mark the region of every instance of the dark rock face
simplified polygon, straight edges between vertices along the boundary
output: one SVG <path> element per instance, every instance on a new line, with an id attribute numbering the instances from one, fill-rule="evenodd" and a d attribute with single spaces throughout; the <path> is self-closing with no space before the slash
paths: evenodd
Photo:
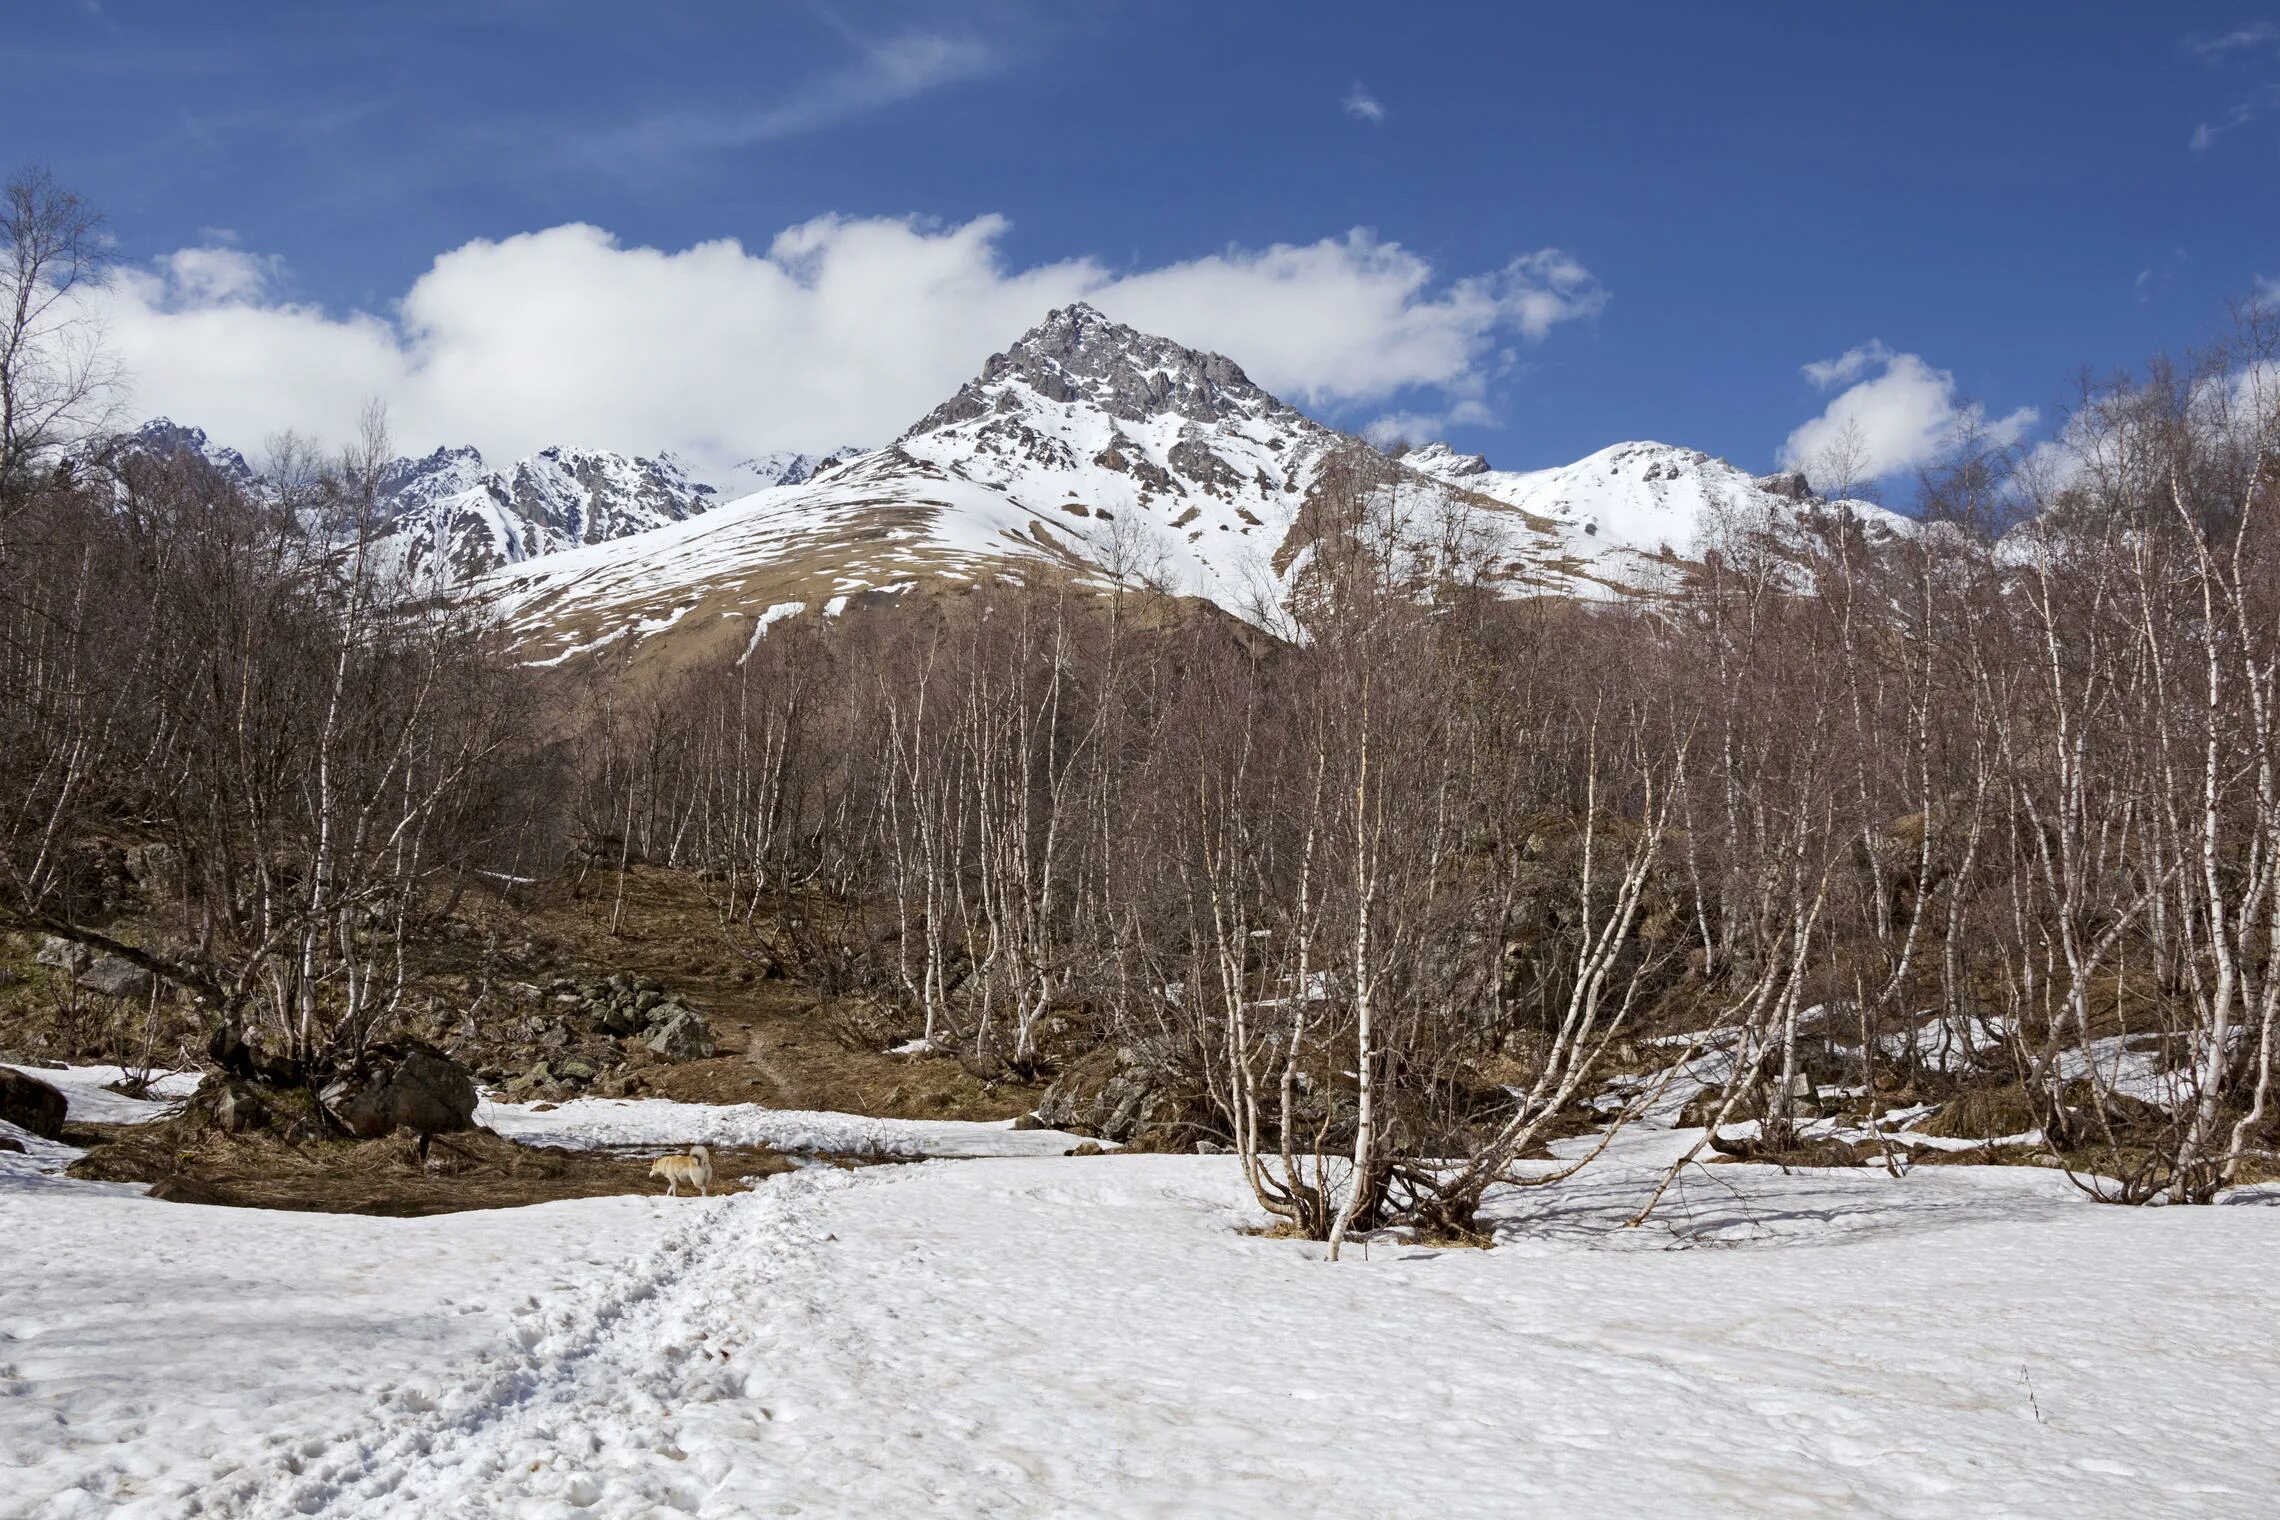
<path id="1" fill-rule="evenodd" d="M 1801 471 L 1792 470 L 1757 477 L 1754 482 L 1758 488 L 1776 496 L 1800 503 L 1818 499 L 1806 475 Z"/>
<path id="2" fill-rule="evenodd" d="M 1297 416 L 1289 407 L 1252 382 L 1239 366 L 1224 356 L 1193 350 L 1114 322 L 1082 302 L 1054 311 L 1007 350 L 990 358 L 980 375 L 903 435 L 905 439 L 989 414 L 999 381 L 1018 380 L 1050 401 L 1087 403 L 1124 422 L 1139 422 L 1170 413 L 1201 422 L 1222 422 L 1245 418 Z"/>
<path id="3" fill-rule="evenodd" d="M 373 1048 L 358 1068 L 334 1078 L 317 1094 L 320 1106 L 332 1121 L 356 1138 L 379 1138 L 402 1128 L 423 1135 L 471 1129 L 478 1098 L 475 1085 L 467 1070 L 428 1046 L 408 1044 Z"/>
<path id="4" fill-rule="evenodd" d="M 0 1119 L 45 1139 L 59 1139 L 67 1116 L 67 1101 L 60 1091 L 46 1083 L 11 1068 L 0 1067 Z"/>
<path id="5" fill-rule="evenodd" d="M 1056 1080 L 1032 1115 L 1039 1126 L 1095 1135 L 1106 1140 L 1159 1149 L 1189 1149 L 1208 1116 L 1196 1084 L 1161 1054 L 1132 1047 L 1119 1047 L 1103 1062 L 1096 1060 L 1080 1063 Z"/>

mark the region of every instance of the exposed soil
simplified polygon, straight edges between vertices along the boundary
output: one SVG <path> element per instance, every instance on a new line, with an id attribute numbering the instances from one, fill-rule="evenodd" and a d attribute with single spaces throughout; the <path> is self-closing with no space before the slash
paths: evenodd
<path id="1" fill-rule="evenodd" d="M 152 1125 L 77 1125 L 66 1128 L 65 1140 L 90 1151 L 68 1169 L 71 1176 L 95 1180 L 147 1182 L 153 1196 L 172 1201 L 273 1209 L 411 1217 L 615 1194 L 664 1192 L 664 1183 L 648 1177 L 652 1156 L 617 1152 L 587 1152 L 523 1146 L 483 1130 L 431 1137 L 424 1156 L 410 1133 L 375 1141 L 322 1140 L 294 1143 L 266 1134 L 182 1136 L 163 1122 Z M 764 1147 L 714 1152 L 715 1192 L 791 1170 L 792 1162 Z"/>
<path id="2" fill-rule="evenodd" d="M 772 975 L 767 963 L 733 949 L 700 885 L 686 874 L 635 865 L 628 872 L 621 911 L 615 869 L 591 868 L 581 882 L 572 874 L 532 900 L 515 927 L 542 940 L 545 974 L 631 973 L 652 978 L 704 1017 L 721 1052 L 711 1059 L 647 1065 L 641 1069 L 641 1094 L 698 1102 L 761 1102 L 775 1107 L 840 1111 L 880 1117 L 1004 1120 L 1033 1109 L 1044 1091 L 1040 1085 L 984 1080 L 948 1056 L 893 1056 L 888 1048 L 920 1032 L 879 1011 L 846 1009 L 792 973 Z"/>

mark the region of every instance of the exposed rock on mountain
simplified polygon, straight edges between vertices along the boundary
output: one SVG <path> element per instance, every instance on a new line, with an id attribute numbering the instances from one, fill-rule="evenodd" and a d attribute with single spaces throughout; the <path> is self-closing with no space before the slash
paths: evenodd
<path id="1" fill-rule="evenodd" d="M 444 584 L 579 545 L 600 543 L 682 520 L 705 510 L 716 499 L 713 487 L 697 482 L 670 454 L 652 460 L 604 451 L 550 448 L 503 469 L 486 469 L 474 448 L 440 449 L 423 459 L 397 461 L 388 468 L 387 491 L 390 508 L 387 549 L 414 580 Z"/>
<path id="2" fill-rule="evenodd" d="M 595 544 L 682 520 L 723 499 L 714 486 L 697 480 L 670 454 L 651 459 L 598 450 L 551 448 L 503 468 L 489 468 L 476 448 L 462 446 L 389 462 L 381 472 L 383 562 L 423 585 L 451 584 L 486 571 L 583 544 Z M 160 417 L 82 456 L 108 465 L 139 458 L 198 458 L 243 487 L 259 491 L 269 487 L 240 451 L 213 442 L 204 431 Z M 777 457 L 784 478 L 804 480 L 827 461 L 791 454 Z"/>
<path id="3" fill-rule="evenodd" d="M 256 473 L 238 450 L 213 442 L 203 429 L 159 417 L 145 422 L 134 431 L 104 440 L 101 444 L 83 451 L 81 457 L 117 464 L 137 457 L 155 459 L 186 456 L 198 458 L 235 481 L 251 484 Z"/>

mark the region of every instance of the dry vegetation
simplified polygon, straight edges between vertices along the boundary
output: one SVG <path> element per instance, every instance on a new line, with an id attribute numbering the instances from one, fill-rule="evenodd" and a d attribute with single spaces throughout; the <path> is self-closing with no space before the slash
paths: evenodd
<path id="1" fill-rule="evenodd" d="M 1859 1088 L 1864 1120 L 1913 1098 L 1944 1104 L 1943 1129 L 2026 1133 L 2102 1198 L 2199 1202 L 2270 1168 L 2280 961 L 2280 432 L 2272 331 L 2252 316 L 2224 348 L 2087 390 L 2065 433 L 2064 469 L 1979 448 L 1922 483 L 1923 531 L 1873 542 L 1852 513 L 1721 522 L 1687 581 L 1655 596 L 1509 599 L 1460 519 L 1412 517 L 1383 465 L 1327 475 L 1311 500 L 1279 641 L 1156 597 L 1030 584 L 792 621 L 686 670 L 532 670 L 467 608 L 406 600 L 368 568 L 381 435 L 323 466 L 288 442 L 276 494 L 249 493 L 191 459 L 57 462 L 51 416 L 9 442 L 0 513 L 0 929 L 66 940 L 148 976 L 158 990 L 113 1009 L 108 1048 L 153 1047 L 151 1019 L 242 1040 L 287 1087 L 351 1065 L 375 1041 L 409 1031 L 494 1062 L 562 976 L 655 976 L 715 1023 L 719 1055 L 629 1070 L 645 1091 L 923 1115 L 1041 1115 L 1115 1139 L 1232 1148 L 1261 1204 L 1290 1231 L 1331 1241 L 1388 1223 L 1465 1239 L 1484 1192 L 1599 1115 L 1581 1107 L 1656 1034 L 1719 1031 L 1732 1075 L 1696 1112 L 1708 1129 L 1753 1120 L 1752 1155 L 1855 1164 L 1865 1155 L 1804 1134 L 1821 1086 Z"/>

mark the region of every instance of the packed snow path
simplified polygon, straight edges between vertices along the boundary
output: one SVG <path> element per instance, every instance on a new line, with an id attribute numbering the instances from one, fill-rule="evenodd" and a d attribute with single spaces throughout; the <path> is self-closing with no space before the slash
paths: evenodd
<path id="1" fill-rule="evenodd" d="M 0 1282 L 0 1515 L 54 1516 L 1422 1515 L 2270 1515 L 2280 1475 L 2280 1283 L 2271 1272 L 2280 1208 L 2117 1210 L 2081 1203 L 2060 1177 L 2030 1169 L 1921 1168 L 1907 1177 L 1721 1166 L 1696 1173 L 1662 1224 L 1611 1234 L 1653 1160 L 1645 1145 L 1569 1186 L 1508 1199 L 1494 1252 L 1379 1245 L 1333 1266 L 1311 1245 L 1251 1237 L 1238 1176 L 1225 1158 L 1006 1159 L 793 1174 L 715 1201 L 603 1199 L 417 1221 L 276 1216 L 44 1189 L 0 1196 L 0 1237 L 32 1248 Z"/>

